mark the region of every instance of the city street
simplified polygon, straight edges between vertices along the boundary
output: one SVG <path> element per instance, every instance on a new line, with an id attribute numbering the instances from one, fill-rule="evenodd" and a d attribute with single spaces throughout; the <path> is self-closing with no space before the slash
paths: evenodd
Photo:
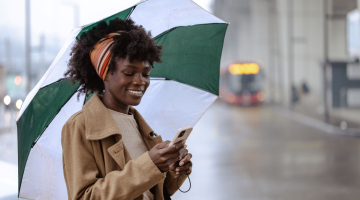
<path id="1" fill-rule="evenodd" d="M 187 142 L 187 147 L 192 156 L 192 173 L 182 186 L 181 191 L 191 190 L 185 194 L 178 190 L 172 200 L 355 200 L 360 198 L 360 0 L 173 0 L 137 0 L 117 1 L 111 0 L 95 1 L 65 0 L 8 1 L 0 6 L 0 90 L 0 200 L 13 200 L 20 196 L 27 199 L 66 200 L 66 185 L 63 177 L 61 135 L 63 124 L 89 100 L 88 95 L 103 94 L 102 101 L 107 108 L 126 114 L 128 105 L 141 105 L 136 107 L 155 132 L 170 140 L 179 128 L 196 124 Z M 102 116 L 106 110 L 97 113 L 95 103 L 88 114 L 95 122 L 85 119 L 86 139 L 99 140 L 113 133 L 115 125 Z M 141 138 L 132 138 L 137 125 L 132 120 L 128 140 L 122 130 L 124 145 L 113 146 L 113 152 L 95 154 L 105 161 L 105 174 L 112 173 L 115 161 L 122 167 L 127 157 L 114 157 L 127 144 L 141 144 Z M 94 163 L 81 159 L 85 165 L 79 172 L 84 175 Z M 139 145 L 126 149 L 130 153 L 145 150 Z M 135 193 L 122 187 L 122 191 L 131 198 L 143 192 Z M 126 120 L 119 117 L 119 128 L 125 128 Z M 74 144 L 65 140 L 68 147 L 71 156 Z M 76 178 L 76 172 L 66 168 L 66 173 Z M 78 151 L 81 158 L 86 158 L 86 152 Z M 138 120 L 140 131 L 146 131 Z M 96 167 L 100 169 L 102 165 L 96 162 Z"/>
<path id="2" fill-rule="evenodd" d="M 229 106 L 221 102 L 216 102 L 206 113 L 196 126 L 187 143 L 189 151 L 193 154 L 193 172 L 191 176 L 192 189 L 186 194 L 178 192 L 172 198 L 176 200 L 185 199 L 198 199 L 211 200 L 228 199 L 263 200 L 267 199 L 286 200 L 320 200 L 357 199 L 360 193 L 360 138 L 332 135 L 304 125 L 289 118 L 284 112 L 280 112 L 273 107 L 260 106 L 256 107 L 245 107 Z M 0 200 L 9 199 L 4 197 L 11 195 L 15 199 L 17 188 L 17 154 L 16 129 L 0 133 L 0 196 Z M 182 190 L 187 190 L 189 186 L 187 182 L 182 186 Z"/>
<path id="3" fill-rule="evenodd" d="M 313 128 L 305 126 L 291 119 L 270 107 L 241 107 L 229 106 L 218 102 L 213 105 L 199 122 L 188 141 L 188 150 L 193 153 L 193 173 L 191 177 L 192 188 L 186 195 L 179 192 L 173 198 L 177 200 L 184 199 L 202 199 L 211 200 L 228 199 L 263 200 L 267 199 L 286 200 L 319 200 L 358 199 L 360 192 L 360 140 L 356 138 L 331 135 Z M 185 184 L 182 189 L 187 190 Z"/>

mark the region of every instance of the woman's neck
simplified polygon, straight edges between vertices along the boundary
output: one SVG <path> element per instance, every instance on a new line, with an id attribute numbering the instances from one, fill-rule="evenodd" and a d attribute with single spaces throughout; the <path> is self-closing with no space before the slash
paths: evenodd
<path id="1" fill-rule="evenodd" d="M 121 113 L 128 114 L 129 112 L 130 106 L 128 105 L 126 105 L 114 98 L 111 94 L 104 92 L 103 96 L 102 101 L 107 108 Z"/>

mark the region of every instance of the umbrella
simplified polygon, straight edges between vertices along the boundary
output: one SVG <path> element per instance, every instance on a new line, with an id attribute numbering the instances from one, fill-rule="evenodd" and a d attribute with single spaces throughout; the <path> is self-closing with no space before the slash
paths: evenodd
<path id="1" fill-rule="evenodd" d="M 212 103 L 217 99 L 219 92 L 219 68 L 224 38 L 228 24 L 204 10 L 191 0 L 148 0 L 139 3 L 132 7 L 104 19 L 106 22 L 115 18 L 125 19 L 130 17 L 137 24 L 142 26 L 153 35 L 157 45 L 163 45 L 163 63 L 156 63 L 151 72 L 151 83 L 139 106 L 136 107 L 153 129 L 165 139 L 171 139 L 179 127 L 194 126 Z M 77 98 L 79 84 L 71 85 L 70 81 L 64 76 L 72 47 L 77 37 L 95 26 L 98 22 L 75 29 L 45 74 L 26 98 L 17 118 L 18 136 L 18 149 L 19 197 L 29 199 L 67 199 L 66 187 L 63 175 L 62 162 L 61 131 L 62 127 L 72 114 L 80 110 L 90 97 L 83 95 Z"/>

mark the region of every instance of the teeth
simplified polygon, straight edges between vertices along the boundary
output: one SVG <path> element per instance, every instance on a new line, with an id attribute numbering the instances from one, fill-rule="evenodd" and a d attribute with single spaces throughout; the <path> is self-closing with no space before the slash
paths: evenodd
<path id="1" fill-rule="evenodd" d="M 143 94 L 142 93 L 142 91 L 139 91 L 129 90 L 128 89 L 129 93 L 139 95 Z"/>

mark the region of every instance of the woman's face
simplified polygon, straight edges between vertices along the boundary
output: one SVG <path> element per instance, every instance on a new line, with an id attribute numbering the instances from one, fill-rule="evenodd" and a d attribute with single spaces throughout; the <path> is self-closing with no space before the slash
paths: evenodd
<path id="1" fill-rule="evenodd" d="M 150 78 L 149 74 L 151 70 L 151 68 L 148 62 L 146 62 L 135 60 L 133 62 L 129 62 L 128 55 L 125 59 L 121 58 L 116 61 L 115 71 L 107 74 L 104 82 L 105 86 L 105 93 L 109 92 L 113 100 L 120 106 L 134 106 L 139 104 L 144 94 L 150 83 Z"/>

